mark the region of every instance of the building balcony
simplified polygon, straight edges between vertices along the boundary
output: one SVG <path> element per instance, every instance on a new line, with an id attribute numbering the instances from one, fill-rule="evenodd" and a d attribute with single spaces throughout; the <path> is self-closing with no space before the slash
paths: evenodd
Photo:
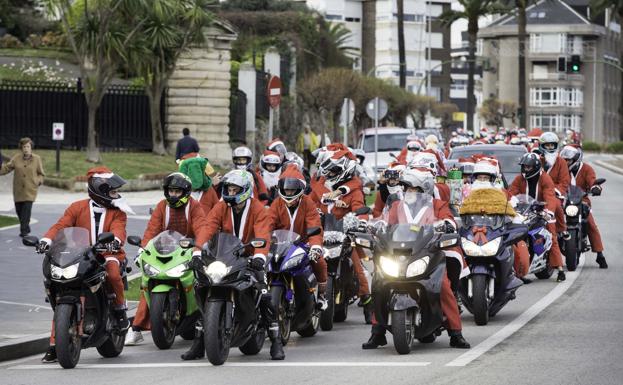
<path id="1" fill-rule="evenodd" d="M 579 82 L 584 83 L 584 75 L 580 74 L 571 74 L 560 72 L 555 72 L 553 73 L 541 74 L 537 74 L 533 73 L 529 74 L 529 81 L 536 83 L 543 82 L 551 82 L 566 81 Z"/>

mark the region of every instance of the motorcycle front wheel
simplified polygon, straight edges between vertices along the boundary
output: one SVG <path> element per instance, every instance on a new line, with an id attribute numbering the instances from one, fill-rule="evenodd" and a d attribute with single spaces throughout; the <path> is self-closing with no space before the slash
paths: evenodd
<path id="1" fill-rule="evenodd" d="M 413 336 L 411 324 L 411 313 L 407 310 L 391 311 L 391 324 L 394 346 L 397 352 L 402 355 L 410 353 L 413 340 Z"/>
<path id="2" fill-rule="evenodd" d="M 176 324 L 170 318 L 170 303 L 168 299 L 168 293 L 152 293 L 151 296 L 150 317 L 152 334 L 152 338 L 156 346 L 160 349 L 165 350 L 170 348 L 175 340 L 176 330 Z"/>
<path id="3" fill-rule="evenodd" d="M 580 249 L 578 246 L 578 232 L 573 230 L 569 231 L 570 235 L 570 239 L 565 241 L 565 257 L 567 269 L 569 271 L 575 271 L 579 260 L 580 253 Z"/>
<path id="4" fill-rule="evenodd" d="M 288 304 L 285 297 L 284 291 L 284 287 L 280 286 L 272 286 L 270 290 L 271 292 L 271 301 L 274 308 L 277 314 L 277 320 L 279 324 L 281 338 L 283 346 L 287 345 L 290 338 L 291 332 L 291 323 L 288 317 L 287 310 Z"/>
<path id="5" fill-rule="evenodd" d="M 471 276 L 472 284 L 472 307 L 474 318 L 476 325 L 486 325 L 489 320 L 489 303 L 488 299 L 489 295 L 489 284 L 488 280 L 492 278 L 485 275 L 480 274 Z"/>
<path id="6" fill-rule="evenodd" d="M 335 301 L 334 284 L 335 278 L 330 276 L 327 281 L 327 285 L 325 295 L 327 302 L 327 308 L 321 312 L 320 317 L 320 326 L 321 330 L 326 331 L 330 331 L 333 327 L 333 323 L 335 307 Z"/>
<path id="7" fill-rule="evenodd" d="M 125 337 L 127 333 L 127 330 L 120 330 L 116 327 L 113 327 L 111 331 L 107 340 L 102 344 L 96 348 L 98 352 L 102 357 L 109 358 L 113 358 L 119 356 L 123 350 L 124 347 Z"/>
<path id="8" fill-rule="evenodd" d="M 224 301 L 217 301 L 211 302 L 206 298 L 205 310 L 203 322 L 204 334 L 204 339 L 206 354 L 209 361 L 214 365 L 221 365 L 227 360 L 229 353 L 231 341 L 225 330 L 225 318 L 227 315 L 225 310 L 226 306 Z"/>
<path id="9" fill-rule="evenodd" d="M 72 304 L 57 304 L 54 315 L 55 326 L 56 353 L 60 365 L 66 369 L 74 368 L 77 364 L 79 360 L 81 351 L 81 338 L 78 332 L 78 327 L 77 316 L 75 313 L 76 307 Z"/>

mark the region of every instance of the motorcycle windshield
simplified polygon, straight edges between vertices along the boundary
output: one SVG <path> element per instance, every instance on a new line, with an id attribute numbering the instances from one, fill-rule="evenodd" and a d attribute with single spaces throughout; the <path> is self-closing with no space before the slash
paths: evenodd
<path id="1" fill-rule="evenodd" d="M 233 271 L 237 270 L 247 264 L 247 258 L 239 257 L 235 251 L 239 250 L 243 245 L 240 239 L 233 235 L 228 233 L 219 233 L 213 237 L 208 246 L 212 257 L 228 266 L 231 266 Z"/>
<path id="2" fill-rule="evenodd" d="M 281 256 L 285 254 L 289 248 L 295 241 L 299 239 L 299 234 L 286 230 L 276 230 L 272 232 L 271 243 L 271 251 L 273 255 L 279 255 Z"/>
<path id="3" fill-rule="evenodd" d="M 584 196 L 584 191 L 580 187 L 571 185 L 570 187 L 569 185 L 568 197 L 568 201 L 572 204 L 579 205 L 582 200 Z"/>
<path id="4" fill-rule="evenodd" d="M 526 194 L 519 194 L 521 195 L 516 195 L 515 198 L 517 199 L 517 203 L 516 208 L 519 213 L 524 214 L 525 214 L 530 211 L 530 209 L 533 204 L 536 200 L 530 196 Z"/>
<path id="5" fill-rule="evenodd" d="M 48 254 L 54 264 L 60 267 L 65 267 L 74 264 L 77 259 L 81 258 L 84 253 L 90 246 L 90 234 L 87 229 L 79 227 L 71 227 L 62 229 L 58 232 L 52 242 L 52 244 Z"/>
<path id="6" fill-rule="evenodd" d="M 468 228 L 476 226 L 479 227 L 489 227 L 493 229 L 499 229 L 505 222 L 505 216 L 501 215 L 462 215 L 461 218 L 463 228 Z"/>
<path id="7" fill-rule="evenodd" d="M 155 237 L 152 241 L 153 246 L 157 253 L 163 256 L 168 255 L 176 251 L 179 247 L 179 242 L 184 236 L 177 232 L 172 230 L 168 230 L 162 232 Z"/>
<path id="8" fill-rule="evenodd" d="M 437 219 L 435 215 L 432 196 L 428 194 L 417 193 L 414 201 L 408 203 L 406 200 L 396 201 L 384 215 L 384 219 L 388 225 L 385 231 L 384 237 L 387 241 L 403 243 L 410 242 L 428 242 L 434 233 L 434 225 Z"/>

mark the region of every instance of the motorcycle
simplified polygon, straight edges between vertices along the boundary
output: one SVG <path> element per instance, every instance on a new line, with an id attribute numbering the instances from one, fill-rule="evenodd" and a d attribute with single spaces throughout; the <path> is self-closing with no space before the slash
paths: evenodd
<path id="1" fill-rule="evenodd" d="M 319 318 L 317 282 L 314 274 L 311 268 L 309 256 L 309 246 L 305 241 L 311 236 L 320 234 L 322 230 L 318 227 L 308 229 L 306 236 L 302 238 L 299 234 L 286 230 L 277 230 L 272 233 L 271 247 L 268 256 L 267 280 L 270 290 L 272 303 L 276 311 L 281 333 L 282 344 L 286 346 L 292 330 L 297 331 L 302 337 L 310 337 L 316 334 L 319 326 Z"/>
<path id="2" fill-rule="evenodd" d="M 443 278 L 445 274 L 445 256 L 443 249 L 457 245 L 459 237 L 456 233 L 449 234 L 436 231 L 437 221 L 435 217 L 432 197 L 427 194 L 419 194 L 416 203 L 408 204 L 404 201 L 393 205 L 382 220 L 383 225 L 373 238 L 361 233 L 355 235 L 355 243 L 360 246 L 374 249 L 375 267 L 375 280 L 380 287 L 379 294 L 375 299 L 381 302 L 387 311 L 389 330 L 393 336 L 394 347 L 399 354 L 408 354 L 416 338 L 423 343 L 432 343 L 443 329 L 443 316 L 440 297 Z"/>
<path id="3" fill-rule="evenodd" d="M 106 275 L 104 252 L 114 252 L 111 246 L 115 236 L 111 233 L 102 233 L 98 236 L 96 245 L 90 246 L 90 233 L 86 228 L 70 227 L 59 230 L 43 260 L 44 286 L 50 303 L 54 312 L 54 326 L 53 331 L 56 342 L 56 352 L 59 363 L 65 369 L 74 368 L 79 361 L 82 348 L 95 347 L 101 356 L 108 358 L 119 356 L 123 349 L 127 329 L 120 329 L 113 313 L 114 294 L 106 291 Z M 39 243 L 39 238 L 32 236 L 23 237 L 23 245 L 34 247 Z M 120 267 L 123 279 L 126 283 L 126 264 L 122 263 Z"/>
<path id="4" fill-rule="evenodd" d="M 582 199 L 590 194 L 584 191 L 579 187 L 572 185 L 569 188 L 566 198 L 564 208 L 566 219 L 567 227 L 570 237 L 568 240 L 563 240 L 560 242 L 561 246 L 561 250 L 565 256 L 567 269 L 569 271 L 575 271 L 577 267 L 581 253 L 590 250 L 587 239 L 588 223 L 588 216 L 590 213 L 590 207 Z M 600 178 L 595 181 L 596 186 L 605 183 L 606 179 Z"/>
<path id="5" fill-rule="evenodd" d="M 255 355 L 261 351 L 266 337 L 266 326 L 261 316 L 259 308 L 261 294 L 256 285 L 257 281 L 248 264 L 248 257 L 245 249 L 249 247 L 260 248 L 265 246 L 266 239 L 253 239 L 247 244 L 242 244 L 241 240 L 232 234 L 220 233 L 213 238 L 200 258 L 193 258 L 192 267 L 196 278 L 195 289 L 195 297 L 202 315 L 205 347 L 208 360 L 214 365 L 222 365 L 227 359 L 231 347 L 237 347 L 244 355 Z"/>
<path id="6" fill-rule="evenodd" d="M 528 274 L 533 274 L 539 279 L 549 279 L 552 275 L 554 270 L 549 264 L 549 254 L 552 244 L 552 235 L 546 228 L 550 216 L 544 211 L 545 203 L 537 201 L 528 195 L 522 194 L 516 196 L 517 202 L 515 209 L 517 213 L 525 218 L 523 222 L 528 226 L 528 232 L 527 241 L 530 254 L 530 265 L 528 270 Z"/>
<path id="7" fill-rule="evenodd" d="M 462 215 L 459 233 L 461 237 L 461 245 L 465 258 L 470 270 L 470 275 L 462 279 L 459 291 L 463 303 L 473 315 L 476 325 L 486 325 L 491 317 L 495 316 L 510 300 L 515 298 L 515 291 L 524 283 L 516 277 L 513 269 L 514 263 L 514 256 L 512 245 L 526 237 L 528 230 L 527 225 L 515 225 L 507 222 L 506 215 Z"/>
<path id="8" fill-rule="evenodd" d="M 146 246 L 137 263 L 142 270 L 141 286 L 150 311 L 151 333 L 154 344 L 160 349 L 170 349 L 178 333 L 184 340 L 191 340 L 194 336 L 195 324 L 199 314 L 193 291 L 194 275 L 189 266 L 192 256 L 193 240 L 186 238 L 174 231 L 163 231 L 151 240 Z M 140 247 L 141 239 L 136 236 L 129 236 L 128 243 Z"/>
<path id="9" fill-rule="evenodd" d="M 354 213 L 349 213 L 339 220 L 331 213 L 322 216 L 323 231 L 323 247 L 324 255 L 327 265 L 328 275 L 326 291 L 327 307 L 320 315 L 320 328 L 324 331 L 332 330 L 334 322 L 344 322 L 348 316 L 348 307 L 357 298 L 359 284 L 353 268 L 351 257 L 353 245 L 353 234 L 359 226 L 359 221 L 356 216 L 369 213 L 370 209 L 366 207 L 362 207 Z M 369 311 L 363 309 L 367 324 L 370 319 Z"/>

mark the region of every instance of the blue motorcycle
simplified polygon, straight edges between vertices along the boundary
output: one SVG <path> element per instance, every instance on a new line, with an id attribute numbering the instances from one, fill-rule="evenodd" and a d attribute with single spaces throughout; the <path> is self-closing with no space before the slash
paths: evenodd
<path id="1" fill-rule="evenodd" d="M 528 232 L 528 226 L 509 223 L 505 215 L 462 215 L 460 232 L 461 238 L 461 244 L 465 258 L 470 270 L 470 274 L 462 279 L 459 292 L 464 305 L 474 316 L 476 325 L 486 325 L 491 317 L 495 316 L 510 300 L 515 298 L 515 291 L 524 283 L 515 276 L 513 268 L 514 263 L 513 244 L 525 238 Z"/>
<path id="2" fill-rule="evenodd" d="M 310 337 L 316 334 L 319 326 L 320 311 L 318 304 L 318 293 L 317 282 L 311 267 L 311 262 L 309 256 L 310 247 L 306 242 L 309 237 L 320 234 L 321 229 L 318 227 L 308 229 L 307 234 L 303 237 L 296 233 L 286 230 L 277 230 L 272 233 L 271 245 L 268 257 L 267 279 L 270 289 L 272 303 L 276 312 L 280 327 L 282 343 L 286 345 L 293 330 L 303 337 Z"/>
<path id="3" fill-rule="evenodd" d="M 527 240 L 530 253 L 530 266 L 527 274 L 533 274 L 539 279 L 548 279 L 552 276 L 554 269 L 549 264 L 549 255 L 552 244 L 552 235 L 546 228 L 550 216 L 544 210 L 545 204 L 536 200 L 528 195 L 516 195 L 517 201 L 516 212 L 525 218 L 524 222 L 529 228 Z"/>

